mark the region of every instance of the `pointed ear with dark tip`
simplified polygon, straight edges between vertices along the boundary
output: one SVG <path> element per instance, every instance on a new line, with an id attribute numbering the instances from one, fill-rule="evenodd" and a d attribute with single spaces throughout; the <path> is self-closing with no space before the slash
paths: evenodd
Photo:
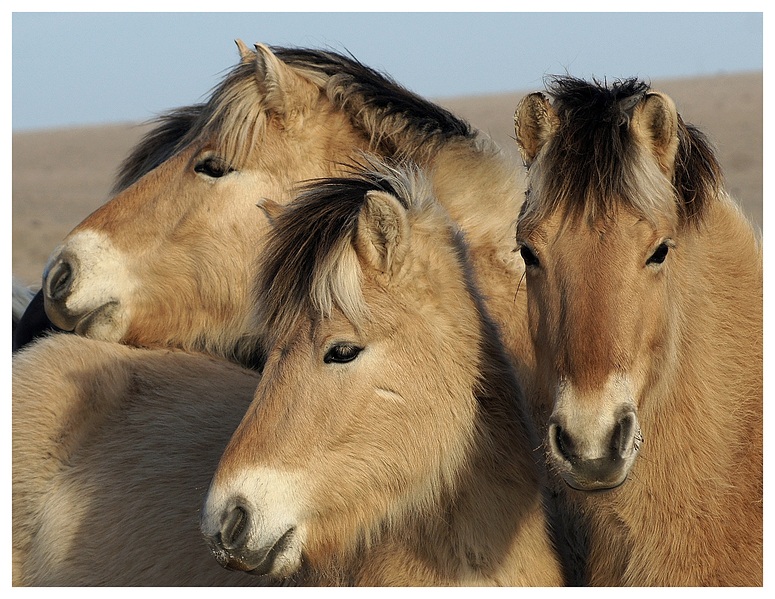
<path id="1" fill-rule="evenodd" d="M 311 103 L 314 93 L 313 84 L 303 78 L 275 55 L 269 47 L 258 42 L 255 46 L 256 51 L 254 56 L 256 79 L 267 110 L 281 117 L 286 121 L 304 112 Z"/>
<path id="2" fill-rule="evenodd" d="M 631 122 L 631 130 L 656 159 L 665 175 L 672 179 L 679 142 L 678 133 L 678 116 L 675 104 L 669 96 L 659 92 L 651 92 L 646 94 L 639 104 L 635 107 Z"/>
<path id="3" fill-rule="evenodd" d="M 235 42 L 238 48 L 240 56 L 240 62 L 244 64 L 251 63 L 255 60 L 256 56 L 255 52 L 248 48 L 246 44 L 240 39 L 236 39 Z"/>
<path id="4" fill-rule="evenodd" d="M 366 196 L 366 200 L 359 215 L 354 243 L 356 252 L 363 263 L 370 266 L 380 273 L 384 273 L 391 277 L 398 273 L 403 263 L 409 244 L 410 226 L 406 210 L 396 197 L 389 193 L 378 191 L 369 191 Z"/>
<path id="5" fill-rule="evenodd" d="M 558 124 L 558 118 L 547 97 L 542 92 L 534 92 L 522 99 L 518 105 L 514 116 L 516 140 L 523 160 L 528 166 L 533 162 L 541 149 L 554 133 Z"/>

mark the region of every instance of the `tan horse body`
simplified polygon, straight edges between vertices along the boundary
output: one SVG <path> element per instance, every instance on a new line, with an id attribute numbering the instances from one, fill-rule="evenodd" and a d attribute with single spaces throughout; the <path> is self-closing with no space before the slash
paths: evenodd
<path id="1" fill-rule="evenodd" d="M 276 579 L 298 575 L 303 583 L 386 585 L 557 585 L 563 581 L 542 510 L 541 469 L 534 454 L 536 444 L 516 376 L 470 276 L 465 247 L 458 229 L 431 195 L 430 184 L 416 174 L 378 168 L 359 180 L 335 180 L 311 188 L 289 207 L 272 206 L 274 230 L 262 262 L 258 296 L 260 328 L 266 333 L 267 361 L 254 400 L 221 459 L 202 510 L 202 529 L 221 565 Z"/>
<path id="2" fill-rule="evenodd" d="M 588 583 L 598 585 L 762 585 L 762 547 L 762 255 L 756 233 L 721 186 L 718 164 L 701 134 L 681 120 L 671 99 L 632 79 L 607 88 L 569 78 L 557 80 L 551 90 L 552 102 L 541 93 L 528 96 L 516 111 L 517 139 L 528 167 L 528 195 L 516 228 L 527 270 L 528 313 L 537 362 L 535 385 L 546 420 L 545 447 L 563 501 L 589 523 Z"/>
<path id="3" fill-rule="evenodd" d="M 260 378 L 256 373 L 211 357 L 169 350 L 146 350 L 69 335 L 59 335 L 42 340 L 16 356 L 13 369 L 13 585 L 87 585 L 253 585 L 260 581 L 225 571 L 214 562 L 198 531 L 198 515 L 211 475 L 226 444 L 248 406 Z M 155 539 L 176 551 L 150 551 L 148 543 Z"/>

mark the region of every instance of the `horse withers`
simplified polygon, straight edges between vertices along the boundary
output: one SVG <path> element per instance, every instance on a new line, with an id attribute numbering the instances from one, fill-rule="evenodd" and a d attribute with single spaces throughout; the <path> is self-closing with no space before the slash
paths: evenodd
<path id="1" fill-rule="evenodd" d="M 517 237 L 526 266 L 529 326 L 536 354 L 535 387 L 540 408 L 546 415 L 545 445 L 549 466 L 556 474 L 567 508 L 581 513 L 591 525 L 587 580 L 592 585 L 762 585 L 762 260 L 760 239 L 723 188 L 719 165 L 704 135 L 681 119 L 672 100 L 633 78 L 608 86 L 567 77 L 554 80 L 547 95 L 534 93 L 522 100 L 515 114 L 517 140 L 528 169 L 528 193 L 517 222 Z"/>
<path id="2" fill-rule="evenodd" d="M 462 234 L 433 196 L 429 183 L 415 170 L 405 171 L 374 164 L 376 170 L 352 179 L 336 179 L 314 184 L 289 206 L 270 205 L 273 226 L 261 264 L 257 298 L 260 327 L 266 336 L 267 361 L 252 404 L 221 458 L 202 509 L 202 530 L 222 566 L 278 580 L 293 576 L 307 583 L 375 585 L 557 585 L 563 581 L 542 508 L 541 492 L 542 472 L 534 451 L 536 446 L 517 378 L 472 278 Z"/>

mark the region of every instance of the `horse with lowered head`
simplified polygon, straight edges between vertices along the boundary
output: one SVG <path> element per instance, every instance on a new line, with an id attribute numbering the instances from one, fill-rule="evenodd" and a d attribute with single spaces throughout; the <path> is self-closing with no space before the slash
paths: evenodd
<path id="1" fill-rule="evenodd" d="M 226 567 L 280 580 L 288 576 L 304 583 L 374 585 L 561 585 L 562 577 L 542 508 L 542 469 L 535 454 L 536 443 L 514 368 L 502 348 L 496 328 L 473 281 L 462 233 L 432 194 L 431 184 L 418 173 L 376 166 L 376 170 L 353 179 L 334 179 L 311 186 L 290 206 L 268 205 L 273 225 L 260 266 L 257 309 L 267 351 L 266 363 L 252 404 L 229 443 L 216 470 L 202 512 L 202 529 L 218 562 Z"/>
<path id="2" fill-rule="evenodd" d="M 763 573 L 762 390 L 762 259 L 760 239 L 723 187 L 719 165 L 704 135 L 681 119 L 672 100 L 634 78 L 607 85 L 568 78 L 557 78 L 549 88 L 550 98 L 539 92 L 525 97 L 515 114 L 517 140 L 528 168 L 528 193 L 517 223 L 517 238 L 526 267 L 529 326 L 536 354 L 535 389 L 547 421 L 544 446 L 566 507 L 580 513 L 589 525 L 588 583 L 598 585 L 761 585 Z"/>
<path id="3" fill-rule="evenodd" d="M 494 298 L 491 309 L 509 314 L 515 309 L 512 298 L 522 266 L 513 246 L 514 221 L 522 196 L 520 175 L 490 139 L 444 109 L 407 91 L 389 78 L 348 57 L 325 51 L 268 47 L 258 43 L 253 51 L 239 43 L 242 59 L 203 104 L 184 107 L 165 115 L 124 164 L 112 199 L 79 224 L 52 253 L 44 272 L 42 294 L 48 319 L 59 328 L 94 338 L 141 346 L 168 346 L 212 353 L 254 368 L 262 358 L 251 322 L 253 264 L 261 253 L 268 222 L 255 204 L 265 197 L 282 204 L 290 200 L 300 182 L 344 173 L 365 151 L 384 157 L 412 160 L 431 173 L 435 194 L 467 234 L 483 291 Z M 505 332 L 517 344 L 525 335 Z M 503 317 L 503 323 L 520 321 Z"/>
<path id="4" fill-rule="evenodd" d="M 50 257 L 39 302 L 60 327 L 94 338 L 144 346 L 180 347 L 192 352 L 205 352 L 251 367 L 260 366 L 264 356 L 253 321 L 252 271 L 261 251 L 269 221 L 255 205 L 266 196 L 281 204 L 289 201 L 300 182 L 344 172 L 368 149 L 382 156 L 409 158 L 425 166 L 435 193 L 465 233 L 475 277 L 512 348 L 525 340 L 512 291 L 523 264 L 513 249 L 514 216 L 521 200 L 521 177 L 489 139 L 443 109 L 403 89 L 393 81 L 354 60 L 329 52 L 256 46 L 255 52 L 239 44 L 242 60 L 204 104 L 181 108 L 166 115 L 124 163 L 111 200 L 80 224 Z M 42 367 L 56 380 L 78 380 L 63 391 L 50 419 L 36 419 L 20 408 L 14 412 L 14 456 L 35 455 L 36 459 L 14 470 L 14 505 L 32 498 L 47 509 L 14 510 L 14 532 L 15 572 L 29 547 L 47 559 L 34 567 L 36 584 L 90 584 L 105 581 L 72 554 L 73 548 L 86 540 L 52 524 L 46 538 L 27 535 L 38 528 L 38 517 L 65 518 L 66 502 L 56 499 L 58 489 L 77 484 L 76 477 L 106 468 L 109 461 L 98 453 L 69 452 L 56 470 L 46 467 L 45 442 L 54 430 L 72 437 L 76 448 L 107 435 L 118 444 L 135 442 L 140 433 L 107 420 L 71 420 L 69 405 L 145 405 L 150 414 L 166 408 L 153 402 L 168 396 L 168 392 L 152 393 L 160 378 L 143 367 L 149 360 L 170 361 L 165 352 L 133 352 L 55 335 L 33 352 L 19 352 L 14 359 L 14 405 L 44 406 L 55 391 L 37 383 Z M 156 567 L 130 537 L 116 545 L 115 522 L 107 517 L 92 521 L 87 542 L 109 548 L 133 568 L 108 580 L 132 580 L 146 584 L 178 584 L 195 570 L 204 574 L 190 579 L 208 585 L 209 576 L 196 560 Z M 179 459 L 159 485 L 178 488 L 209 474 L 206 460 L 200 467 Z M 180 497 L 171 490 L 167 513 L 180 516 L 168 546 L 197 547 L 198 539 L 188 537 L 191 511 L 180 515 L 170 503 Z M 79 487 L 84 503 L 110 505 L 113 498 L 107 488 L 91 483 Z M 106 378 L 114 367 L 126 372 L 127 386 L 114 388 Z M 211 425 L 180 409 L 171 414 L 191 427 Z M 133 504 L 143 505 L 143 484 L 125 489 Z M 217 382 L 235 371 L 223 364 L 223 374 L 212 375 Z M 179 440 L 182 447 L 197 440 L 184 435 Z M 228 407 L 223 418 L 230 419 L 238 408 Z M 185 506 L 200 497 L 190 491 Z M 238 406 L 242 390 L 233 392 Z M 243 372 L 244 386 L 253 379 Z M 148 527 L 161 521 L 150 517 Z"/>

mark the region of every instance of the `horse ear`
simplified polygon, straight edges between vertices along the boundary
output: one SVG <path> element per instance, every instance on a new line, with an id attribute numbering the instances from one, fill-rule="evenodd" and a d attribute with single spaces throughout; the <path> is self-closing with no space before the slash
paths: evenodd
<path id="1" fill-rule="evenodd" d="M 642 140 L 646 143 L 649 150 L 655 157 L 666 176 L 672 178 L 675 160 L 679 144 L 678 131 L 678 114 L 673 100 L 668 96 L 659 92 L 649 92 L 635 108 L 631 123 L 631 130 Z"/>
<path id="2" fill-rule="evenodd" d="M 235 40 L 240 56 L 240 62 L 244 64 L 251 63 L 256 60 L 256 55 L 254 51 L 250 50 L 247 46 L 241 39 Z"/>
<path id="3" fill-rule="evenodd" d="M 269 47 L 263 44 L 255 44 L 256 52 L 254 56 L 256 79 L 268 110 L 273 112 L 287 120 L 303 112 L 312 100 L 310 95 L 311 83 L 305 80 L 275 55 Z"/>
<path id="4" fill-rule="evenodd" d="M 357 253 L 361 259 L 379 272 L 392 276 L 399 272 L 408 248 L 410 228 L 406 209 L 394 195 L 379 191 L 369 191 L 366 195 L 366 200 L 359 215 L 354 245 Z"/>
<path id="5" fill-rule="evenodd" d="M 523 161 L 529 166 L 535 159 L 538 153 L 554 132 L 558 124 L 558 118 L 547 97 L 542 92 L 536 92 L 528 95 L 520 101 L 514 115 L 516 139 Z"/>
<path id="6" fill-rule="evenodd" d="M 286 208 L 286 206 L 267 198 L 263 198 L 255 205 L 262 210 L 269 220 L 270 225 L 274 225 L 276 219 Z"/>

